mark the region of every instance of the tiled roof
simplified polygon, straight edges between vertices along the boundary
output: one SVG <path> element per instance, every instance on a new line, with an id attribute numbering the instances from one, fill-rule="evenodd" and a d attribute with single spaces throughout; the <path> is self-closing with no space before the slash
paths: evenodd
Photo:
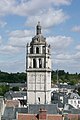
<path id="1" fill-rule="evenodd" d="M 18 114 L 18 120 L 38 120 L 38 118 L 36 116 L 38 115 L 34 114 Z M 62 120 L 62 115 L 47 115 L 47 120 Z"/>
<path id="2" fill-rule="evenodd" d="M 59 114 L 55 115 L 50 115 L 49 113 L 48 118 L 48 120 L 62 120 L 62 115 L 57 115 Z"/>
<path id="3" fill-rule="evenodd" d="M 36 116 L 36 114 L 18 114 L 17 118 L 18 116 L 17 120 L 38 120 Z M 54 115 L 50 114 L 47 114 L 47 120 L 62 120 L 62 115 L 56 114 L 57 115 L 52 114 Z M 80 116 L 77 114 L 78 115 L 70 114 L 67 116 L 65 114 L 65 119 L 66 117 L 70 119 L 68 120 L 79 120 L 80 118 Z M 67 119 L 66 118 L 66 120 L 67 120 Z"/>
<path id="4" fill-rule="evenodd" d="M 38 120 L 36 116 L 37 115 L 29 114 L 18 114 L 18 120 Z"/>
<path id="5" fill-rule="evenodd" d="M 6 107 L 18 107 L 20 102 L 17 100 L 7 100 L 6 103 Z"/>

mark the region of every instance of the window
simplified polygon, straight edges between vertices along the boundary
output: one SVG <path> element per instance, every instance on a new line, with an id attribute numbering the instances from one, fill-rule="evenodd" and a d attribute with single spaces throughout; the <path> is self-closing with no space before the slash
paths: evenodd
<path id="1" fill-rule="evenodd" d="M 36 47 L 36 54 L 39 54 L 39 49 L 40 48 Z"/>
<path id="2" fill-rule="evenodd" d="M 73 101 L 71 99 L 71 104 L 73 104 Z"/>
<path id="3" fill-rule="evenodd" d="M 36 68 L 36 59 L 33 59 L 33 68 Z"/>
<path id="4" fill-rule="evenodd" d="M 33 46 L 31 46 L 30 51 L 31 54 L 33 54 Z"/>
<path id="5" fill-rule="evenodd" d="M 39 59 L 39 68 L 42 68 L 42 61 L 43 60 Z"/>
<path id="6" fill-rule="evenodd" d="M 74 101 L 75 106 L 76 105 L 76 101 Z"/>
<path id="7" fill-rule="evenodd" d="M 45 46 L 43 46 L 42 51 L 42 53 L 45 53 Z"/>
<path id="8" fill-rule="evenodd" d="M 80 104 L 80 100 L 79 99 L 78 104 Z"/>

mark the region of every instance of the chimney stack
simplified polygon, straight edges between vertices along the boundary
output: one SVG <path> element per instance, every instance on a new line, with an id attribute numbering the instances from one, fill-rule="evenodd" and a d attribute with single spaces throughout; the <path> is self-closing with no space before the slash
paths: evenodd
<path id="1" fill-rule="evenodd" d="M 47 120 L 47 110 L 43 109 L 40 109 L 39 112 L 39 120 Z"/>

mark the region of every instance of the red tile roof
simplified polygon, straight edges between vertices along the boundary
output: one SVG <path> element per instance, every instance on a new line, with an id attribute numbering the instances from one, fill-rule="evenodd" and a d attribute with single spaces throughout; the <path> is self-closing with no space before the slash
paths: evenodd
<path id="1" fill-rule="evenodd" d="M 36 116 L 38 115 L 34 114 L 35 115 L 31 114 L 18 114 L 18 120 L 38 120 L 38 118 Z M 62 120 L 62 115 L 48 115 L 47 118 L 47 120 Z M 45 119 L 44 118 L 44 120 L 45 120 Z"/>
<path id="2" fill-rule="evenodd" d="M 36 116 L 38 115 L 34 114 L 21 114 L 19 113 L 17 117 L 18 117 L 17 120 L 39 120 Z M 53 114 L 47 114 L 47 120 L 62 120 L 62 115 L 56 114 L 57 115 Z M 80 116 L 77 114 L 69 114 L 68 116 L 70 120 L 79 120 L 80 118 Z"/>
<path id="3" fill-rule="evenodd" d="M 36 116 L 37 115 L 29 114 L 18 114 L 18 120 L 38 120 Z"/>

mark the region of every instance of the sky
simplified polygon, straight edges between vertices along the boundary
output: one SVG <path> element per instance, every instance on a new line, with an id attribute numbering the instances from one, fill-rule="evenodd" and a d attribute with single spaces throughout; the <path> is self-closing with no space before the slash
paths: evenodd
<path id="1" fill-rule="evenodd" d="M 80 73 L 80 0 L 0 0 L 0 70 L 6 72 L 12 73 L 19 72 L 25 72 L 26 70 L 26 44 L 32 40 L 32 37 L 34 37 L 36 33 L 35 28 L 39 20 L 42 27 L 42 35 L 46 37 L 47 43 L 51 45 L 51 56 L 52 66 L 52 70 L 57 70 L 57 69 L 61 70 L 65 70 L 65 72 L 74 73 Z"/>

